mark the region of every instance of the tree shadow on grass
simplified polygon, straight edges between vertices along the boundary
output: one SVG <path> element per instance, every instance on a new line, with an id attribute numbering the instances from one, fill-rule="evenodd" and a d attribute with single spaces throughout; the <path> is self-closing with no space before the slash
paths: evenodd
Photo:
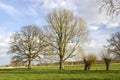
<path id="1" fill-rule="evenodd" d="M 81 70 L 58 70 L 46 69 L 42 70 L 36 69 L 1 69 L 0 72 L 0 74 L 97 74 L 95 73 L 100 74 L 110 73 L 119 74 L 120 72 L 120 70 L 112 70 L 108 71 L 102 70 L 91 70 L 87 71 Z"/>

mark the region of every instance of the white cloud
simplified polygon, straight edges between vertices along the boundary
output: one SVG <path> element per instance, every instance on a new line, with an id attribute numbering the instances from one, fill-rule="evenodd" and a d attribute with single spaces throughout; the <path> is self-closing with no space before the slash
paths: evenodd
<path id="1" fill-rule="evenodd" d="M 120 27 L 120 15 L 109 19 L 106 23 L 106 27 L 109 29 L 111 29 L 115 28 Z"/>
<path id="2" fill-rule="evenodd" d="M 118 21 L 112 22 L 114 21 L 111 21 L 106 23 L 106 27 L 109 29 L 120 27 L 120 23 Z"/>
<path id="3" fill-rule="evenodd" d="M 91 31 L 92 30 L 95 31 L 99 29 L 99 27 L 98 26 L 94 26 L 90 25 L 89 27 Z"/>
<path id="4" fill-rule="evenodd" d="M 94 40 L 91 40 L 85 44 L 85 47 L 88 48 L 95 48 L 100 47 L 98 48 L 102 47 L 102 44 L 98 43 Z"/>
<path id="5" fill-rule="evenodd" d="M 42 2 L 44 3 L 40 6 L 43 8 L 44 8 L 45 12 L 46 10 L 48 14 L 48 11 L 55 9 L 53 8 L 60 9 L 67 9 L 73 11 L 75 15 L 76 15 L 83 18 L 87 23 L 88 25 L 95 24 L 109 24 L 108 27 L 110 28 L 114 27 L 114 28 L 118 26 L 118 21 L 119 23 L 120 16 L 117 17 L 119 18 L 115 18 L 114 21 L 114 22 L 110 20 L 109 21 L 110 17 L 105 15 L 105 13 L 101 13 L 100 15 L 99 10 L 100 4 L 95 0 L 81 0 L 83 1 L 79 0 L 55 0 L 57 1 L 53 0 L 43 0 Z M 94 27 L 91 29 L 96 30 L 98 29 L 98 27 Z M 38 0 L 36 0 L 40 3 L 42 3 Z"/>
<path id="6" fill-rule="evenodd" d="M 118 23 L 110 23 L 106 24 L 107 26 L 107 28 L 115 28 L 120 26 L 120 24 Z"/>
<path id="7" fill-rule="evenodd" d="M 93 40 L 91 40 L 88 46 L 89 47 L 96 47 L 96 42 Z"/>
<path id="8" fill-rule="evenodd" d="M 8 48 L 9 50 L 9 44 L 11 33 L 5 34 L 4 29 L 5 28 L 1 28 L 0 31 L 3 31 L 1 32 L 0 33 L 0 57 L 1 61 L 0 59 L 0 65 L 5 65 L 9 63 L 10 61 L 10 55 L 7 54 Z"/>
<path id="9" fill-rule="evenodd" d="M 36 8 L 40 8 L 43 9 L 46 14 L 48 13 L 55 8 L 58 9 L 67 9 L 73 11 L 75 15 L 76 15 L 83 18 L 87 23 L 88 24 L 95 24 L 93 23 L 97 24 L 106 22 L 106 18 L 105 18 L 104 14 L 99 14 L 99 2 L 98 4 L 96 0 L 31 0 L 29 1 L 33 4 L 32 5 L 36 6 Z M 35 9 L 34 10 L 35 12 Z"/>
<path id="10" fill-rule="evenodd" d="M 23 0 L 26 2 L 30 2 L 30 5 L 26 7 L 27 8 L 23 11 L 21 10 L 22 13 L 26 15 L 29 15 L 36 16 L 38 20 L 38 18 L 39 14 L 42 14 L 40 13 L 39 12 L 40 9 L 44 14 L 43 16 L 46 16 L 47 13 L 51 12 L 54 8 L 59 9 L 67 9 L 73 11 L 75 15 L 76 15 L 83 18 L 87 23 L 88 25 L 95 24 L 109 24 L 107 28 L 111 28 L 116 26 L 118 24 L 117 22 L 113 24 L 113 22 L 109 21 L 109 17 L 105 15 L 105 13 L 104 12 L 100 14 L 99 11 L 100 3 L 99 3 L 95 0 Z M 97 27 L 93 27 L 92 30 L 98 30 L 98 28 Z M 115 20 L 115 21 L 119 21 L 120 17 Z M 13 8 L 10 10 L 16 10 L 11 6 L 9 6 Z"/>
<path id="11" fill-rule="evenodd" d="M 9 48 L 10 35 L 8 33 L 7 35 L 1 34 L 0 37 L 0 50 L 3 49 L 1 50 L 5 50 Z"/>
<path id="12" fill-rule="evenodd" d="M 53 0 L 47 0 L 43 1 L 43 6 L 42 4 L 43 8 L 49 9 L 60 8 L 62 8 L 72 9 L 77 5 L 74 5 L 74 1 L 70 0 L 55 0 L 57 1 Z"/>
<path id="13" fill-rule="evenodd" d="M 100 58 L 100 53 L 102 48 L 102 44 L 97 42 L 98 41 L 92 40 L 90 42 L 86 43 L 86 46 L 84 47 L 86 55 L 87 54 L 91 53 L 94 54 L 99 58 Z"/>
<path id="14" fill-rule="evenodd" d="M 20 13 L 19 12 L 15 7 L 14 7 L 10 5 L 2 3 L 1 1 L 0 3 L 0 9 L 2 9 L 2 10 L 7 12 L 9 14 L 13 16 Z"/>

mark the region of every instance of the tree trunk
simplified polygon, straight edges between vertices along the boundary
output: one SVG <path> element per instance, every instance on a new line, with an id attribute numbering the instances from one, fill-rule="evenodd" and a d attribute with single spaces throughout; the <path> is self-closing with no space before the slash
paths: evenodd
<path id="1" fill-rule="evenodd" d="M 88 64 L 84 63 L 85 66 L 84 67 L 85 72 L 87 69 L 87 65 Z"/>
<path id="2" fill-rule="evenodd" d="M 91 66 L 91 64 L 88 64 L 88 70 L 90 70 Z"/>
<path id="3" fill-rule="evenodd" d="M 28 63 L 28 69 L 32 68 L 31 67 L 31 60 L 29 58 Z"/>
<path id="4" fill-rule="evenodd" d="M 91 63 L 86 60 L 84 60 L 84 66 L 85 64 L 84 69 L 85 70 L 90 70 L 91 67 Z"/>
<path id="5" fill-rule="evenodd" d="M 106 70 L 109 70 L 110 66 L 111 59 L 104 58 L 106 59 L 104 59 L 106 66 Z"/>
<path id="6" fill-rule="evenodd" d="M 88 68 L 88 64 L 86 59 L 84 59 L 84 70 L 86 71 Z"/>
<path id="7" fill-rule="evenodd" d="M 64 64 L 63 57 L 60 57 L 59 69 L 62 70 L 64 69 Z"/>
<path id="8" fill-rule="evenodd" d="M 106 70 L 109 70 L 110 63 L 107 63 L 106 66 Z"/>

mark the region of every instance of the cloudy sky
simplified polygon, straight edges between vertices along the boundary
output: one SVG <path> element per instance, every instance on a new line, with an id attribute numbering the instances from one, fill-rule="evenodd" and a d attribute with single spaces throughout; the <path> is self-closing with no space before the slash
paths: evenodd
<path id="1" fill-rule="evenodd" d="M 103 11 L 103 13 L 99 13 L 100 2 L 99 4 L 97 1 L 98 0 L 8 0 L 0 0 L 0 65 L 4 65 L 9 64 L 10 60 L 10 55 L 6 54 L 9 48 L 9 39 L 11 34 L 15 32 L 20 30 L 20 28 L 26 25 L 34 25 L 34 24 L 39 26 L 42 27 L 45 25 L 46 25 L 45 16 L 53 10 L 54 8 L 59 9 L 66 9 L 72 11 L 73 11 L 76 16 L 81 17 L 86 21 L 88 29 L 89 29 L 89 38 L 90 42 L 87 44 L 89 44 L 87 47 L 87 51 L 90 51 L 95 53 L 98 54 L 101 46 L 107 44 L 106 39 L 109 38 L 109 35 L 118 31 L 120 31 L 120 16 L 115 17 L 111 19 L 110 17 L 105 15 Z"/>

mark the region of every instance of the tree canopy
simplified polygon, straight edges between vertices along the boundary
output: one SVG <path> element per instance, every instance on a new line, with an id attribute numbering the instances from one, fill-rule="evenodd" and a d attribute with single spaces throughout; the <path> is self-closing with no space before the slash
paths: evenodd
<path id="1" fill-rule="evenodd" d="M 46 20 L 48 24 L 46 30 L 47 28 L 46 34 L 47 34 L 45 42 L 46 42 L 51 45 L 51 46 L 55 48 L 54 49 L 56 53 L 59 57 L 60 63 L 60 70 L 64 69 L 63 68 L 64 61 L 73 56 L 75 54 L 73 54 L 87 39 L 88 32 L 87 30 L 85 21 L 82 19 L 74 16 L 74 15 L 71 11 L 65 10 L 58 10 L 60 11 L 54 10 L 53 12 L 48 14 L 46 18 Z"/>
<path id="2" fill-rule="evenodd" d="M 31 62 L 37 57 L 38 57 L 39 54 L 42 53 L 43 49 L 45 45 L 44 42 L 41 41 L 41 38 L 43 38 L 43 31 L 38 27 L 34 25 L 31 25 L 27 26 L 23 27 L 22 26 L 21 31 L 17 32 L 11 36 L 10 49 L 8 53 L 13 54 L 13 56 L 12 60 L 19 61 L 26 62 L 28 66 L 28 68 L 30 68 Z"/>

